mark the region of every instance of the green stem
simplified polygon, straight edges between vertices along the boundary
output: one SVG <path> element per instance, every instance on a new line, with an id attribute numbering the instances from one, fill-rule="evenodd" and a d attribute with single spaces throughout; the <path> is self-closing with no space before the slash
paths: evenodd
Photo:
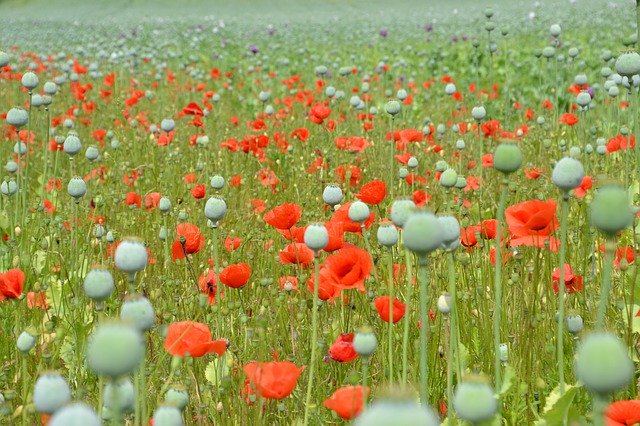
<path id="1" fill-rule="evenodd" d="M 428 404 L 428 346 L 427 333 L 429 328 L 428 317 L 428 274 L 428 259 L 426 255 L 421 255 L 418 260 L 419 264 L 420 305 L 420 316 L 421 320 L 420 335 L 420 360 L 419 364 L 420 370 L 420 400 L 423 405 Z"/>
<path id="2" fill-rule="evenodd" d="M 593 394 L 593 422 L 594 426 L 604 426 L 605 424 L 604 417 L 607 405 L 608 405 L 607 398 L 599 394 Z"/>
<path id="3" fill-rule="evenodd" d="M 363 410 L 366 409 L 367 405 L 367 385 L 368 371 L 369 357 L 365 355 L 362 359 L 362 376 L 363 398 Z"/>
<path id="4" fill-rule="evenodd" d="M 407 282 L 406 305 L 404 327 L 403 337 L 402 358 L 403 367 L 402 376 L 402 383 L 406 386 L 408 377 L 407 375 L 408 371 L 408 353 L 409 331 L 411 323 L 411 308 L 413 293 L 413 276 L 411 254 L 409 250 L 405 249 L 405 262 L 407 277 Z"/>
<path id="5" fill-rule="evenodd" d="M 596 330 L 602 330 L 604 326 L 604 322 L 606 313 L 611 285 L 612 265 L 615 254 L 615 240 L 610 235 L 605 243 L 605 252 L 603 269 L 603 278 L 596 322 Z"/>
<path id="6" fill-rule="evenodd" d="M 306 393 L 305 404 L 304 425 L 307 426 L 309 423 L 309 418 L 314 375 L 315 371 L 317 340 L 317 326 L 318 314 L 317 310 L 318 306 L 319 280 L 319 267 L 318 254 L 315 252 L 314 261 L 314 289 L 312 311 L 311 350 L 309 366 L 309 379 Z"/>
<path id="7" fill-rule="evenodd" d="M 494 290 L 495 304 L 493 322 L 494 352 L 494 362 L 495 390 L 498 391 L 501 387 L 501 369 L 500 350 L 501 336 L 500 332 L 502 309 L 502 250 L 501 245 L 502 223 L 505 208 L 508 185 L 508 182 L 505 176 L 501 183 L 502 188 L 499 200 L 499 204 L 497 217 L 496 242 L 496 260 L 494 274 Z"/>
<path id="8" fill-rule="evenodd" d="M 455 262 L 453 252 L 449 251 L 447 255 L 449 287 L 449 293 L 451 300 L 449 316 L 450 320 L 449 325 L 449 344 L 448 353 L 447 376 L 447 402 L 449 407 L 453 407 L 453 384 L 454 356 L 458 349 L 457 320 L 456 295 L 456 287 Z M 449 415 L 448 424 L 455 425 L 455 418 L 451 410 Z M 456 359 L 455 364 L 458 365 L 458 360 Z M 456 378 L 460 381 L 460 375 Z M 458 367 L 455 371 L 458 372 Z"/>
<path id="9" fill-rule="evenodd" d="M 565 305 L 565 277 L 564 268 L 566 253 L 567 229 L 568 207 L 569 194 L 565 191 L 562 196 L 561 209 L 561 220 L 560 225 L 561 237 L 559 253 L 559 268 L 560 273 L 559 282 L 558 307 L 557 336 L 557 346 L 556 350 L 559 381 L 559 385 L 560 395 L 563 395 L 565 391 L 564 368 L 564 327 Z"/>
<path id="10" fill-rule="evenodd" d="M 21 371 L 22 381 L 22 418 L 23 424 L 27 424 L 27 416 L 28 394 L 28 388 L 29 390 L 28 381 L 28 367 L 27 354 L 22 355 L 21 365 L 22 373 Z"/>
<path id="11" fill-rule="evenodd" d="M 394 338 L 393 333 L 393 318 L 394 308 L 393 304 L 394 300 L 394 292 L 393 267 L 393 253 L 392 248 L 389 248 L 388 267 L 388 274 L 389 296 L 390 300 L 389 311 L 388 334 L 388 355 L 389 381 L 392 383 L 394 380 L 393 357 L 393 348 L 394 350 L 393 342 Z"/>

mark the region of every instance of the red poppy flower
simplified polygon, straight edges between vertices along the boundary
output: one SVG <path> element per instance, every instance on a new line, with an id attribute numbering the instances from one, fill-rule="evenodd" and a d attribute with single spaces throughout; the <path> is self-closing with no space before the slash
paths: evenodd
<path id="1" fill-rule="evenodd" d="M 540 171 L 535 167 L 533 166 L 529 166 L 524 168 L 524 172 L 526 177 L 533 180 L 538 179 L 541 175 Z"/>
<path id="2" fill-rule="evenodd" d="M 310 249 L 303 243 L 295 243 L 287 245 L 285 249 L 279 252 L 280 263 L 285 264 L 298 264 L 306 266 L 312 263 L 314 258 L 314 252 Z"/>
<path id="3" fill-rule="evenodd" d="M 326 258 L 324 266 L 331 274 L 334 286 L 340 289 L 350 289 L 355 288 L 361 291 L 365 291 L 364 281 L 369 275 L 372 269 L 372 262 L 371 257 L 367 251 L 355 246 L 350 246 L 340 250 Z"/>
<path id="4" fill-rule="evenodd" d="M 497 219 L 489 219 L 487 220 L 483 220 L 480 225 L 480 236 L 484 239 L 493 240 L 496 238 L 497 230 Z"/>
<path id="5" fill-rule="evenodd" d="M 352 202 L 347 202 L 349 203 L 342 204 L 339 209 L 335 211 L 330 220 L 331 222 L 336 223 L 340 223 L 342 226 L 343 232 L 349 232 L 361 234 L 362 231 L 360 223 L 355 222 L 350 219 L 348 213 Z M 369 228 L 373 223 L 375 219 L 375 214 L 371 211 L 369 218 L 364 222 L 365 228 Z"/>
<path id="6" fill-rule="evenodd" d="M 227 236 L 224 242 L 224 246 L 227 251 L 231 252 L 236 250 L 240 247 L 241 243 L 241 239 L 237 237 L 233 237 Z"/>
<path id="7" fill-rule="evenodd" d="M 216 353 L 221 356 L 227 350 L 228 342 L 223 339 L 212 341 L 212 335 L 207 325 L 202 323 L 190 321 L 174 322 L 169 325 L 164 345 L 166 351 L 173 356 L 184 357 L 187 353 L 192 357 L 200 357 L 206 354 L 212 353 Z"/>
<path id="8" fill-rule="evenodd" d="M 191 102 L 186 106 L 182 109 L 181 114 L 186 115 L 203 116 L 205 114 L 204 113 L 200 106 L 196 103 L 195 102 Z"/>
<path id="9" fill-rule="evenodd" d="M 15 268 L 0 274 L 0 300 L 9 299 L 16 299 L 23 293 L 23 286 L 25 279 L 25 273 L 20 269 Z"/>
<path id="10" fill-rule="evenodd" d="M 243 369 L 247 377 L 247 382 L 248 394 L 253 394 L 256 390 L 259 391 L 262 398 L 279 400 L 285 398 L 291 394 L 296 386 L 299 377 L 305 367 L 299 367 L 289 361 L 281 362 L 276 361 L 270 362 L 259 362 L 253 361 L 244 366 Z"/>
<path id="11" fill-rule="evenodd" d="M 338 183 L 344 183 L 347 177 L 347 173 L 349 176 L 349 186 L 355 187 L 359 185 L 362 180 L 362 172 L 359 166 L 353 165 L 341 165 L 335 168 L 335 172 L 338 178 Z"/>
<path id="12" fill-rule="evenodd" d="M 199 229 L 196 225 L 186 222 L 177 225 L 176 229 L 177 237 L 172 246 L 172 256 L 173 260 L 181 259 L 185 257 L 185 253 L 190 254 L 196 253 L 202 249 L 205 243 L 205 237 L 200 233 Z M 181 241 L 181 237 L 185 238 L 184 247 L 184 250 Z"/>
<path id="13" fill-rule="evenodd" d="M 285 290 L 297 290 L 298 288 L 298 280 L 296 277 L 292 276 L 283 276 L 279 278 L 279 283 L 280 289 Z"/>
<path id="14" fill-rule="evenodd" d="M 559 243 L 557 239 L 549 235 L 555 231 L 559 225 L 556 216 L 556 202 L 553 200 L 544 201 L 532 200 L 523 202 L 513 206 L 508 207 L 505 212 L 508 228 L 512 236 L 511 245 L 514 247 L 522 245 L 541 247 L 545 247 L 545 242 L 548 241 L 550 247 L 553 251 L 557 250 Z"/>
<path id="15" fill-rule="evenodd" d="M 374 300 L 374 304 L 379 314 L 381 319 L 386 322 L 390 321 L 390 296 L 382 296 L 378 297 Z M 397 323 L 404 316 L 406 309 L 406 305 L 399 300 L 394 298 L 393 301 L 393 323 Z"/>
<path id="16" fill-rule="evenodd" d="M 215 304 L 216 299 L 217 287 L 217 279 L 214 270 L 210 268 L 206 273 L 201 274 L 198 280 L 198 286 L 201 293 L 207 295 L 208 302 L 209 306 Z"/>
<path id="17" fill-rule="evenodd" d="M 583 287 L 583 277 L 578 275 L 574 275 L 572 269 L 570 265 L 565 263 L 564 266 L 564 273 L 565 289 L 568 293 L 572 293 L 581 292 Z M 556 295 L 559 291 L 560 269 L 559 267 L 554 270 L 552 274 L 553 288 Z"/>
<path id="18" fill-rule="evenodd" d="M 614 137 L 610 139 L 606 145 L 607 152 L 610 153 L 615 152 L 622 149 L 635 148 L 635 135 L 626 136 L 621 134 L 619 134 Z"/>
<path id="19" fill-rule="evenodd" d="M 221 282 L 229 287 L 234 288 L 238 288 L 242 287 L 247 284 L 251 274 L 251 268 L 245 263 L 240 263 L 227 266 L 220 274 L 219 278 Z"/>
<path id="20" fill-rule="evenodd" d="M 573 114 L 571 113 L 565 113 L 560 116 L 559 121 L 566 124 L 570 126 L 572 126 L 579 122 L 579 118 Z"/>
<path id="21" fill-rule="evenodd" d="M 263 218 L 265 222 L 277 229 L 291 229 L 300 219 L 302 212 L 301 207 L 294 203 L 286 203 L 272 209 L 265 214 Z"/>
<path id="22" fill-rule="evenodd" d="M 593 184 L 592 177 L 590 176 L 584 176 L 584 177 L 579 187 L 575 188 L 574 193 L 574 195 L 578 198 L 584 198 L 586 194 L 586 191 L 592 188 Z"/>
<path id="23" fill-rule="evenodd" d="M 349 420 L 355 418 L 362 410 L 364 402 L 364 398 L 368 397 L 370 390 L 367 386 L 366 390 L 360 385 L 355 386 L 347 386 L 340 388 L 333 393 L 332 396 L 324 401 L 323 405 L 327 408 L 336 412 L 342 419 Z"/>
<path id="24" fill-rule="evenodd" d="M 334 280 L 331 271 L 324 267 L 321 267 L 319 271 L 318 278 L 318 298 L 323 301 L 332 300 L 340 295 L 341 289 L 337 288 L 334 284 Z M 314 288 L 315 282 L 314 283 L 315 273 L 308 278 L 307 282 L 307 286 L 308 290 L 312 293 L 314 292 Z"/>
<path id="25" fill-rule="evenodd" d="M 338 362 L 343 363 L 347 363 L 355 359 L 358 355 L 354 348 L 353 343 L 354 337 L 354 333 L 341 333 L 338 337 L 334 343 L 330 346 L 329 350 L 329 354 L 332 359 Z"/>
<path id="26" fill-rule="evenodd" d="M 197 184 L 191 189 L 191 193 L 194 198 L 197 199 L 201 199 L 205 197 L 206 193 L 206 189 L 204 184 Z"/>
<path id="27" fill-rule="evenodd" d="M 368 183 L 363 186 L 358 194 L 355 194 L 355 197 L 364 202 L 371 205 L 376 205 L 382 202 L 386 195 L 386 185 L 383 181 L 379 180 L 375 180 Z"/>
<path id="28" fill-rule="evenodd" d="M 38 308 L 46 310 L 50 307 L 47 302 L 46 293 L 41 291 L 37 293 L 33 292 L 27 292 L 27 305 L 29 309 Z"/>
<path id="29" fill-rule="evenodd" d="M 482 155 L 482 167 L 489 168 L 489 167 L 493 167 L 493 156 L 491 153 L 487 153 L 487 154 Z"/>
<path id="30" fill-rule="evenodd" d="M 476 234 L 480 232 L 480 225 L 473 226 L 469 226 L 465 228 L 461 228 L 461 235 L 460 233 L 461 240 L 461 244 L 466 247 L 473 247 L 478 243 Z"/>
<path id="31" fill-rule="evenodd" d="M 632 425 L 640 423 L 640 400 L 626 400 L 622 401 L 617 401 L 610 404 L 605 411 L 606 426 L 621 426 Z"/>
<path id="32" fill-rule="evenodd" d="M 135 206 L 139 208 L 140 208 L 142 203 L 142 199 L 140 195 L 139 195 L 134 192 L 127 192 L 125 200 L 125 204 L 129 206 Z"/>
<path id="33" fill-rule="evenodd" d="M 327 246 L 322 250 L 328 253 L 329 252 L 333 252 L 343 248 L 344 244 L 344 231 L 342 222 L 335 222 L 329 221 L 324 223 L 325 227 L 327 230 L 329 238 Z"/>
<path id="34" fill-rule="evenodd" d="M 159 192 L 153 192 L 148 194 L 147 194 L 144 199 L 145 207 L 146 210 L 150 210 L 156 208 L 159 204 L 159 203 L 161 196 Z"/>
<path id="35" fill-rule="evenodd" d="M 289 229 L 276 229 L 284 238 L 290 241 L 294 241 L 298 243 L 304 243 L 304 233 L 307 227 L 300 227 L 294 226 Z"/>
<path id="36" fill-rule="evenodd" d="M 635 258 L 633 246 L 623 246 L 618 248 L 617 248 L 615 253 L 616 257 L 613 264 L 616 269 L 620 269 L 620 262 L 624 259 L 629 264 L 633 263 Z"/>

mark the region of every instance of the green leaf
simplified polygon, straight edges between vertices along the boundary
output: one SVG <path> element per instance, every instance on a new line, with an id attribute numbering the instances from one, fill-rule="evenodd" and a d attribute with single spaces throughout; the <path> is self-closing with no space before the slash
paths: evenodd
<path id="1" fill-rule="evenodd" d="M 547 398 L 544 411 L 543 423 L 536 423 L 536 425 L 560 425 L 565 424 L 565 419 L 569 420 L 576 417 L 578 415 L 574 408 L 572 410 L 572 404 L 574 399 L 582 385 L 566 385 L 564 395 L 560 396 L 559 386 L 558 388 L 557 386 Z"/>
<path id="2" fill-rule="evenodd" d="M 507 393 L 512 387 L 514 383 L 514 380 L 516 376 L 515 371 L 512 366 L 508 365 L 505 369 L 501 388 L 499 394 L 501 396 Z"/>
<path id="3" fill-rule="evenodd" d="M 41 275 L 45 265 L 46 261 L 46 252 L 42 250 L 37 250 L 33 255 L 32 260 L 32 264 L 37 275 Z"/>
<path id="4" fill-rule="evenodd" d="M 216 387 L 219 386 L 223 378 L 229 376 L 230 371 L 230 367 L 233 363 L 232 357 L 227 350 L 222 357 L 218 357 L 211 361 L 207 366 L 205 370 L 205 377 L 209 383 Z"/>
<path id="5" fill-rule="evenodd" d="M 3 211 L 0 211 L 0 228 L 4 230 L 8 230 L 10 226 L 10 222 L 8 214 L 5 210 L 1 210 Z"/>
<path id="6" fill-rule="evenodd" d="M 456 355 L 458 358 L 458 363 L 459 361 L 461 371 L 465 371 L 467 366 L 469 356 L 469 352 L 468 350 L 463 344 L 459 343 L 458 346 L 458 352 L 457 350 Z"/>

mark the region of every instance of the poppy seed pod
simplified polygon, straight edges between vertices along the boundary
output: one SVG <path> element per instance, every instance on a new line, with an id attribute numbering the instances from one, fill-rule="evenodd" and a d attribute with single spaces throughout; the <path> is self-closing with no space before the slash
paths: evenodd
<path id="1" fill-rule="evenodd" d="M 44 103 L 43 101 L 43 97 L 39 94 L 35 93 L 37 94 L 33 94 L 32 98 L 31 103 L 32 106 L 37 108 L 41 107 Z"/>
<path id="2" fill-rule="evenodd" d="M 617 58 L 615 65 L 616 72 L 622 76 L 632 77 L 632 76 L 640 73 L 640 54 L 634 51 L 624 53 Z"/>
<path id="3" fill-rule="evenodd" d="M 118 322 L 101 323 L 90 336 L 86 351 L 87 363 L 90 369 L 96 373 L 110 377 L 113 379 L 132 372 L 136 369 L 144 355 L 145 350 L 142 335 L 137 329 L 129 325 Z"/>
<path id="4" fill-rule="evenodd" d="M 507 362 L 509 353 L 508 346 L 506 343 L 501 343 L 499 346 L 499 353 L 500 361 L 503 362 Z"/>
<path id="5" fill-rule="evenodd" d="M 458 175 L 455 187 L 458 189 L 462 189 L 466 188 L 467 184 L 467 179 L 463 176 Z"/>
<path id="6" fill-rule="evenodd" d="M 182 415 L 179 409 L 175 407 L 166 405 L 158 407 L 154 413 L 153 420 L 154 426 L 182 426 L 183 424 Z"/>
<path id="7" fill-rule="evenodd" d="M 21 108 L 11 108 L 7 113 L 6 118 L 6 122 L 10 125 L 14 126 L 18 128 L 23 126 L 28 123 L 28 112 Z"/>
<path id="8" fill-rule="evenodd" d="M 355 95 L 350 98 L 350 105 L 355 108 L 356 108 L 360 105 L 361 101 L 360 97 L 356 95 Z"/>
<path id="9" fill-rule="evenodd" d="M 363 329 L 355 333 L 353 344 L 354 349 L 358 355 L 365 357 L 371 356 L 375 351 L 377 347 L 377 339 L 375 335 L 371 329 L 367 328 L 363 328 Z"/>
<path id="10" fill-rule="evenodd" d="M 480 121 L 485 118 L 486 114 L 486 110 L 484 106 L 477 106 L 472 108 L 472 116 L 476 121 Z"/>
<path id="11" fill-rule="evenodd" d="M 110 381 L 105 384 L 103 394 L 103 406 L 108 409 L 109 412 L 118 411 L 122 413 L 127 413 L 133 411 L 135 404 L 135 393 L 134 386 L 130 378 L 125 377 L 115 381 Z M 113 401 L 117 401 L 118 407 L 113 406 Z"/>
<path id="12" fill-rule="evenodd" d="M 398 178 L 401 179 L 405 179 L 409 174 L 409 170 L 405 167 L 400 167 L 398 170 Z"/>
<path id="13" fill-rule="evenodd" d="M 584 177 L 584 169 L 580 161 L 570 157 L 565 157 L 556 163 L 552 173 L 552 181 L 557 187 L 564 191 L 568 191 L 577 188 L 581 183 Z"/>
<path id="14" fill-rule="evenodd" d="M 65 405 L 71 400 L 71 390 L 66 380 L 57 372 L 46 372 L 41 374 L 34 385 L 33 398 L 33 402 L 36 410 L 41 413 L 48 414 L 52 414 Z"/>
<path id="15" fill-rule="evenodd" d="M 330 98 L 334 97 L 336 93 L 336 91 L 335 87 L 331 86 L 328 86 L 325 90 L 325 95 Z"/>
<path id="16" fill-rule="evenodd" d="M 37 87 L 39 83 L 39 80 L 36 74 L 32 72 L 27 72 L 22 75 L 21 82 L 21 84 L 30 91 Z"/>
<path id="17" fill-rule="evenodd" d="M 576 97 L 576 102 L 580 107 L 584 108 L 588 106 L 591 102 L 591 97 L 589 93 L 585 91 L 581 91 Z"/>
<path id="18" fill-rule="evenodd" d="M 404 101 L 408 96 L 408 94 L 406 90 L 405 89 L 401 89 L 397 92 L 396 96 L 400 101 Z"/>
<path id="19" fill-rule="evenodd" d="M 84 403 L 76 402 L 61 408 L 52 416 L 47 424 L 49 426 L 100 426 L 101 422 L 93 409 Z"/>
<path id="20" fill-rule="evenodd" d="M 85 195 L 87 191 L 87 187 L 85 182 L 82 178 L 78 177 L 72 177 L 69 182 L 67 188 L 69 195 L 76 200 L 78 200 Z"/>
<path id="21" fill-rule="evenodd" d="M 491 19 L 493 17 L 494 13 L 493 9 L 491 8 L 486 8 L 484 12 L 485 16 L 487 19 Z"/>
<path id="22" fill-rule="evenodd" d="M 394 224 L 399 227 L 403 228 L 408 218 L 415 210 L 416 206 L 413 200 L 406 198 L 396 199 L 392 204 L 391 209 L 391 219 Z"/>
<path id="23" fill-rule="evenodd" d="M 16 344 L 21 353 L 25 355 L 34 347 L 37 341 L 37 334 L 35 330 L 27 329 L 18 336 Z"/>
<path id="24" fill-rule="evenodd" d="M 136 295 L 131 295 L 126 298 L 121 306 L 120 317 L 122 321 L 131 325 L 143 332 L 152 329 L 155 323 L 155 313 L 150 301 L 142 295 L 138 294 Z"/>
<path id="25" fill-rule="evenodd" d="M 542 56 L 547 59 L 549 59 L 555 56 L 555 48 L 551 46 L 547 46 L 542 49 Z"/>
<path id="26" fill-rule="evenodd" d="M 460 234 L 461 230 L 460 225 L 457 219 L 453 216 L 446 215 L 448 216 L 438 216 L 438 220 L 442 234 L 442 248 L 447 251 L 451 251 L 456 249 L 460 243 Z"/>
<path id="27" fill-rule="evenodd" d="M 46 94 L 51 96 L 56 94 L 58 90 L 58 86 L 55 82 L 49 81 L 48 81 L 44 84 L 43 89 Z"/>
<path id="28" fill-rule="evenodd" d="M 457 174 L 455 170 L 451 168 L 449 168 L 443 172 L 442 173 L 439 180 L 440 185 L 441 185 L 446 188 L 449 188 L 454 187 L 457 181 Z"/>
<path id="29" fill-rule="evenodd" d="M 264 103 L 268 101 L 271 97 L 271 96 L 270 92 L 264 91 L 260 91 L 258 97 L 260 101 Z"/>
<path id="30" fill-rule="evenodd" d="M 4 67 L 9 64 L 10 60 L 10 59 L 9 55 L 5 52 L 4 51 L 0 51 L 0 67 Z"/>
<path id="31" fill-rule="evenodd" d="M 390 247 L 394 246 L 397 242 L 399 238 L 399 234 L 397 228 L 391 223 L 382 223 L 378 228 L 377 233 L 377 237 L 378 241 L 381 245 L 386 247 Z"/>
<path id="32" fill-rule="evenodd" d="M 110 271 L 104 267 L 94 267 L 85 276 L 83 284 L 83 288 L 86 295 L 95 302 L 103 302 L 113 293 L 114 287 L 114 280 Z"/>
<path id="33" fill-rule="evenodd" d="M 454 83 L 448 83 L 445 87 L 445 93 L 448 95 L 453 95 L 456 91 L 456 87 Z"/>
<path id="34" fill-rule="evenodd" d="M 450 294 L 448 293 L 442 293 L 437 300 L 437 308 L 440 313 L 447 315 L 450 313 L 451 309 L 451 305 L 452 299 Z"/>
<path id="35" fill-rule="evenodd" d="M 401 103 L 395 100 L 390 100 L 392 101 L 388 101 L 385 105 L 385 112 L 393 117 L 399 113 L 401 109 Z"/>
<path id="36" fill-rule="evenodd" d="M 394 399 L 393 397 L 388 399 L 378 399 L 361 413 L 355 420 L 354 426 L 386 426 L 390 425 L 399 426 L 412 426 L 416 425 L 427 426 L 436 426 L 440 425 L 439 419 L 431 407 L 419 404 L 411 399 Z"/>
<path id="37" fill-rule="evenodd" d="M 216 175 L 211 178 L 210 183 L 211 187 L 217 190 L 219 190 L 223 188 L 225 183 L 225 178 L 219 175 Z"/>
<path id="38" fill-rule="evenodd" d="M 423 256 L 440 247 L 442 240 L 442 232 L 440 224 L 437 217 L 428 211 L 419 211 L 409 216 L 404 226 L 404 243 L 406 248 L 421 256 Z"/>
<path id="39" fill-rule="evenodd" d="M 479 378 L 460 382 L 456 388 L 453 402 L 453 406 L 457 415 L 464 420 L 474 424 L 491 419 L 497 411 L 497 404 L 492 387 Z"/>
<path id="40" fill-rule="evenodd" d="M 146 267 L 148 260 L 148 253 L 146 248 L 141 240 L 134 237 L 126 237 L 117 247 L 115 251 L 114 260 L 116 268 L 129 274 L 138 272 L 142 270 Z"/>
<path id="41" fill-rule="evenodd" d="M 409 158 L 407 162 L 407 167 L 411 169 L 413 169 L 417 168 L 418 164 L 418 161 L 416 157 L 413 156 Z"/>
<path id="42" fill-rule="evenodd" d="M 631 225 L 633 218 L 633 213 L 629 204 L 627 192 L 623 187 L 614 184 L 610 184 L 599 189 L 591 203 L 591 223 L 604 233 L 612 236 Z"/>
<path id="43" fill-rule="evenodd" d="M 82 147 L 81 141 L 76 135 L 70 134 L 65 139 L 63 145 L 63 151 L 70 156 L 74 156 L 79 153 Z"/>
<path id="44" fill-rule="evenodd" d="M 160 198 L 158 205 L 159 210 L 163 213 L 165 213 L 169 212 L 172 208 L 172 204 L 168 197 L 164 196 Z"/>
<path id="45" fill-rule="evenodd" d="M 13 151 L 14 153 L 19 155 L 22 156 L 26 154 L 28 150 L 26 144 L 23 142 L 19 141 L 14 144 Z"/>
<path id="46" fill-rule="evenodd" d="M 519 147 L 514 143 L 510 142 L 506 142 L 501 144 L 495 149 L 493 158 L 494 168 L 499 171 L 506 174 L 512 173 L 519 169 L 522 163 L 522 153 Z"/>
<path id="47" fill-rule="evenodd" d="M 324 202 L 332 207 L 340 203 L 343 199 L 343 194 L 342 190 L 339 186 L 334 184 L 330 184 L 325 187 L 322 194 Z"/>
<path id="48" fill-rule="evenodd" d="M 18 166 L 16 162 L 12 160 L 8 160 L 5 166 L 5 170 L 10 173 L 15 173 L 17 170 Z"/>
<path id="49" fill-rule="evenodd" d="M 324 224 L 317 223 L 315 224 L 311 224 L 305 229 L 304 236 L 304 242 L 307 247 L 312 250 L 316 252 L 325 248 L 329 241 L 329 237 L 328 232 Z"/>
<path id="50" fill-rule="evenodd" d="M 204 212 L 205 216 L 211 221 L 215 224 L 222 219 L 223 219 L 226 213 L 227 207 L 225 200 L 223 198 L 215 196 L 211 196 L 207 201 L 205 205 Z"/>
<path id="51" fill-rule="evenodd" d="M 550 26 L 550 33 L 552 37 L 557 38 L 561 33 L 561 28 L 559 24 L 554 24 Z"/>
<path id="52" fill-rule="evenodd" d="M 449 168 L 448 164 L 443 160 L 439 160 L 436 162 L 435 169 L 438 172 L 443 172 Z"/>
<path id="53" fill-rule="evenodd" d="M 189 395 L 186 388 L 183 386 L 178 385 L 176 386 L 171 386 L 167 391 L 164 398 L 165 398 L 164 402 L 168 405 L 176 407 L 181 410 L 184 410 L 188 404 L 189 400 Z"/>
<path id="54" fill-rule="evenodd" d="M 173 119 L 163 119 L 160 126 L 162 130 L 168 133 L 169 132 L 175 129 L 175 123 Z"/>
<path id="55" fill-rule="evenodd" d="M 613 334 L 606 332 L 594 332 L 584 338 L 577 349 L 575 368 L 577 378 L 589 389 L 597 394 L 606 395 L 625 387 L 633 376 L 634 366 L 627 353 L 628 348 Z"/>
<path id="56" fill-rule="evenodd" d="M 578 314 L 571 314 L 566 317 L 566 323 L 568 331 L 572 334 L 579 334 L 582 330 L 584 325 L 582 317 Z"/>
<path id="57" fill-rule="evenodd" d="M 10 196 L 16 193 L 18 188 L 17 189 L 17 184 L 15 181 L 11 180 L 12 181 L 3 181 L 0 185 L 0 191 L 3 195 Z"/>
<path id="58" fill-rule="evenodd" d="M 361 201 L 357 200 L 352 203 L 349 208 L 348 215 L 349 219 L 354 222 L 362 223 L 369 218 L 370 214 L 370 210 L 367 204 Z"/>

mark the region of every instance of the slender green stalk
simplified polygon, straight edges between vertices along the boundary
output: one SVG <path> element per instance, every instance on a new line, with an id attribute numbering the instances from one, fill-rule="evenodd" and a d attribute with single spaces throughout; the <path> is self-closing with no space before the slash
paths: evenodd
<path id="1" fill-rule="evenodd" d="M 606 408 L 608 404 L 606 397 L 598 394 L 593 394 L 593 426 L 605 426 L 605 414 Z"/>
<path id="2" fill-rule="evenodd" d="M 413 276 L 411 254 L 409 250 L 405 249 L 405 262 L 407 277 L 406 308 L 405 313 L 404 330 L 403 335 L 402 358 L 403 369 L 402 372 L 402 383 L 406 385 L 408 377 L 407 375 L 408 371 L 408 355 L 409 333 L 411 322 L 411 307 L 413 295 Z"/>
<path id="3" fill-rule="evenodd" d="M 559 385 L 560 395 L 563 395 L 565 391 L 564 368 L 564 327 L 565 305 L 565 273 L 564 268 L 566 253 L 567 229 L 567 223 L 569 196 L 568 192 L 564 192 L 562 196 L 561 209 L 560 233 L 559 266 L 560 275 L 559 280 L 557 333 L 557 346 L 556 351 L 559 380 Z"/>
<path id="4" fill-rule="evenodd" d="M 496 260 L 494 274 L 494 289 L 495 305 L 493 321 L 494 353 L 494 365 L 495 385 L 494 389 L 499 390 L 501 387 L 501 369 L 500 350 L 501 336 L 500 331 L 502 311 L 502 250 L 501 245 L 502 225 L 502 221 L 504 214 L 508 185 L 506 178 L 502 179 L 501 186 L 502 187 L 499 201 L 497 218 L 496 240 Z"/>
<path id="5" fill-rule="evenodd" d="M 394 163 L 395 143 L 394 136 L 393 138 L 394 132 L 394 121 L 395 119 L 393 115 L 391 118 L 390 130 L 391 134 L 390 147 L 389 152 L 390 150 L 389 161 L 390 161 L 389 168 L 388 183 L 389 193 L 392 200 L 394 196 Z"/>
<path id="6" fill-rule="evenodd" d="M 426 255 L 419 256 L 419 275 L 420 297 L 420 316 L 421 320 L 420 335 L 420 359 L 419 363 L 420 371 L 420 399 L 421 403 L 427 405 L 429 396 L 428 389 L 428 345 L 427 334 L 429 326 L 428 319 L 428 270 L 428 259 Z"/>
<path id="7" fill-rule="evenodd" d="M 306 392 L 305 405 L 304 424 L 305 426 L 309 424 L 309 419 L 311 399 L 313 387 L 313 382 L 315 370 L 317 346 L 318 299 L 319 287 L 319 268 L 318 253 L 315 253 L 314 260 L 314 289 L 312 311 L 312 326 L 310 343 L 311 345 L 311 350 L 309 366 L 309 379 Z"/>
<path id="8" fill-rule="evenodd" d="M 28 382 L 28 364 L 27 355 L 23 353 L 21 361 L 22 395 L 22 418 L 23 424 L 27 424 L 27 416 L 28 394 L 29 387 Z"/>
<path id="9" fill-rule="evenodd" d="M 120 392 L 118 390 L 118 384 L 115 379 L 111 379 L 112 388 L 111 400 L 110 402 L 111 416 L 110 420 L 112 425 L 117 426 L 121 426 L 122 422 L 122 411 L 120 405 L 121 405 L 119 396 Z"/>
<path id="10" fill-rule="evenodd" d="M 613 262 L 615 254 L 615 241 L 613 237 L 608 237 L 605 243 L 605 252 L 603 270 L 603 279 L 597 315 L 596 326 L 596 330 L 602 330 L 604 326 L 604 322 L 607 308 L 609 295 L 611 288 L 611 279 Z"/>
<path id="11" fill-rule="evenodd" d="M 388 275 L 389 295 L 390 301 L 389 310 L 388 335 L 388 355 L 389 381 L 394 382 L 393 355 L 394 350 L 393 342 L 394 338 L 393 333 L 393 318 L 394 308 L 393 304 L 395 291 L 394 287 L 393 270 L 393 249 L 389 247 L 388 266 Z"/>
<path id="12" fill-rule="evenodd" d="M 458 350 L 457 319 L 456 294 L 456 278 L 453 251 L 447 252 L 448 274 L 448 289 L 451 300 L 450 304 L 449 321 L 449 342 L 448 353 L 447 376 L 447 402 L 449 407 L 453 407 L 453 381 L 454 359 Z M 456 421 L 452 412 L 450 412 L 448 420 L 448 425 L 455 425 Z M 457 365 L 459 361 L 456 359 L 455 364 Z M 460 381 L 460 375 L 456 378 Z M 458 367 L 455 371 L 458 372 Z"/>
<path id="13" fill-rule="evenodd" d="M 362 356 L 362 377 L 363 399 L 363 410 L 366 409 L 367 405 L 367 394 L 366 390 L 367 388 L 368 368 L 369 362 L 369 358 L 368 356 L 364 356 L 363 358 Z"/>

